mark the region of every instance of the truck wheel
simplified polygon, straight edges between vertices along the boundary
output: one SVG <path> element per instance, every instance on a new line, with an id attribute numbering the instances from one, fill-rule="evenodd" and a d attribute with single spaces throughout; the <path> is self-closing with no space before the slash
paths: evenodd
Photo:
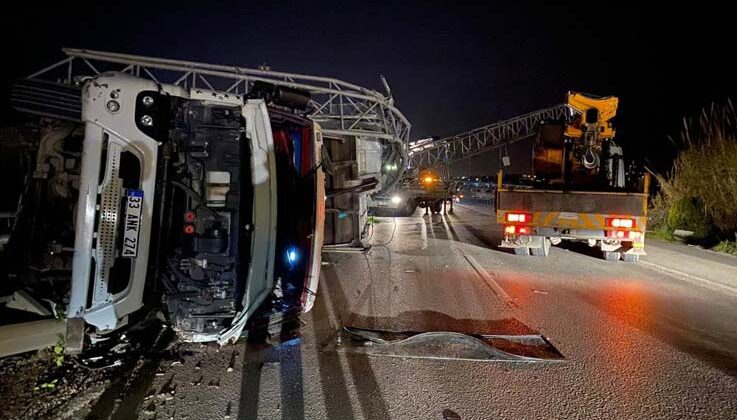
<path id="1" fill-rule="evenodd" d="M 626 262 L 638 262 L 639 260 L 639 255 L 637 254 L 623 254 L 623 260 Z"/>
<path id="2" fill-rule="evenodd" d="M 543 246 L 538 248 L 530 248 L 530 252 L 531 252 L 533 256 L 543 257 L 547 257 L 549 254 L 550 249 L 551 245 L 551 241 L 547 238 L 543 238 Z"/>
<path id="3" fill-rule="evenodd" d="M 619 252 L 612 252 L 604 251 L 604 259 L 608 261 L 619 261 L 620 259 L 621 253 Z"/>
<path id="4" fill-rule="evenodd" d="M 514 249 L 514 253 L 517 255 L 526 255 L 524 256 L 530 255 L 530 248 L 526 247 L 517 247 L 515 248 Z"/>
<path id="5" fill-rule="evenodd" d="M 417 208 L 417 204 L 416 204 L 415 200 L 409 199 L 406 204 L 405 210 L 406 214 L 406 216 L 410 216 L 414 214 Z"/>

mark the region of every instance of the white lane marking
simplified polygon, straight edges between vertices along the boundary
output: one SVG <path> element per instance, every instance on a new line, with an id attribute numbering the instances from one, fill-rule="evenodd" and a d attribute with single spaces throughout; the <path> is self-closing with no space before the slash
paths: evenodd
<path id="1" fill-rule="evenodd" d="M 463 253 L 464 256 L 474 269 L 484 281 L 492 290 L 496 295 L 506 301 L 507 304 L 513 307 L 517 307 L 513 300 L 506 292 L 486 270 L 481 267 L 479 263 L 472 257 Z"/>
<path id="2" fill-rule="evenodd" d="M 421 250 L 426 250 L 428 246 L 428 243 L 427 228 L 425 223 L 423 219 L 421 225 L 421 233 L 422 243 Z"/>
<path id="3" fill-rule="evenodd" d="M 639 264 L 657 271 L 659 271 L 677 278 L 695 283 L 699 283 L 703 286 L 727 292 L 734 295 L 737 295 L 737 288 L 726 285 L 698 276 L 690 274 L 664 266 L 653 262 L 645 261 L 640 259 Z"/>

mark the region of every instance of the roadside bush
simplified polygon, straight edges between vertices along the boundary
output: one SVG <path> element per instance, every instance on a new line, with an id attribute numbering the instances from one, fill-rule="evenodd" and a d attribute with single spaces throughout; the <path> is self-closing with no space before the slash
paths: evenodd
<path id="1" fill-rule="evenodd" d="M 725 240 L 716 245 L 713 249 L 716 251 L 731 254 L 737 256 L 737 240 L 733 241 L 729 241 Z"/>
<path id="2" fill-rule="evenodd" d="M 704 210 L 704 205 L 700 198 L 694 198 L 682 197 L 671 203 L 667 217 L 667 226 L 671 232 L 676 229 L 680 229 L 695 232 L 689 239 L 697 242 L 701 242 L 710 238 L 714 231 L 713 222 L 709 216 Z"/>
<path id="3" fill-rule="evenodd" d="M 670 208 L 670 204 L 667 197 L 659 190 L 652 198 L 650 202 L 651 207 L 648 212 L 648 229 L 655 231 L 668 231 L 668 216 Z"/>
<path id="4" fill-rule="evenodd" d="M 716 236 L 734 238 L 734 234 L 737 230 L 737 115 L 731 101 L 722 106 L 714 106 L 702 112 L 696 123 L 685 121 L 682 137 L 683 148 L 675 159 L 672 170 L 667 176 L 656 175 L 661 188 L 662 196 L 653 200 L 654 208 L 652 218 L 654 227 L 667 225 L 668 229 L 681 229 L 694 231 L 694 239 L 701 241 L 709 240 L 714 241 Z"/>

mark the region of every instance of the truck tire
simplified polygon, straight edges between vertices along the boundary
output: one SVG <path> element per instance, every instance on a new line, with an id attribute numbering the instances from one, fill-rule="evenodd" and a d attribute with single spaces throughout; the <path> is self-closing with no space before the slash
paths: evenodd
<path id="1" fill-rule="evenodd" d="M 397 215 L 400 217 L 408 217 L 414 214 L 415 210 L 416 212 L 417 205 L 413 199 L 408 199 L 402 207 L 397 210 Z"/>
<path id="2" fill-rule="evenodd" d="M 547 238 L 543 238 L 543 246 L 538 248 L 530 248 L 530 251 L 533 256 L 542 257 L 547 257 L 549 254 L 550 249 L 551 245 L 551 241 Z"/>
<path id="3" fill-rule="evenodd" d="M 623 254 L 623 260 L 626 262 L 638 262 L 639 260 L 639 255 L 637 254 Z"/>
<path id="4" fill-rule="evenodd" d="M 514 253 L 517 255 L 523 255 L 527 256 L 530 255 L 530 248 L 526 247 L 517 247 L 515 248 L 514 249 Z"/>
<path id="5" fill-rule="evenodd" d="M 442 210 L 442 201 L 437 201 L 432 204 L 432 210 L 433 214 L 439 214 Z"/>
<path id="6" fill-rule="evenodd" d="M 619 261 L 621 256 L 621 252 L 613 252 L 605 251 L 603 252 L 604 256 L 604 259 L 608 261 Z"/>

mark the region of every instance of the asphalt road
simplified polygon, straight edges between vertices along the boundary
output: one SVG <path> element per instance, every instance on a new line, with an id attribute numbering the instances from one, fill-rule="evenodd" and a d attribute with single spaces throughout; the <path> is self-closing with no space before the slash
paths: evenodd
<path id="1" fill-rule="evenodd" d="M 115 406 L 89 417 L 180 419 L 256 418 L 271 419 L 460 419 L 595 418 L 610 419 L 737 418 L 737 259 L 694 248 L 650 241 L 645 244 L 650 255 L 638 263 L 606 262 L 585 247 L 553 247 L 548 258 L 516 256 L 497 248 L 500 232 L 486 208 L 459 206 L 455 214 L 379 219 L 372 237 L 374 247 L 367 253 L 334 253 L 326 256 L 317 303 L 296 337 L 271 345 L 239 345 L 226 347 L 183 345 L 175 349 L 178 358 L 161 360 L 117 396 L 106 396 Z M 471 334 L 535 335 L 545 337 L 565 359 L 535 362 L 444 360 L 446 356 L 466 357 L 474 351 L 458 345 L 439 346 L 435 343 L 380 355 L 347 346 L 346 337 L 336 338 L 341 327 L 396 331 L 455 331 Z"/>

